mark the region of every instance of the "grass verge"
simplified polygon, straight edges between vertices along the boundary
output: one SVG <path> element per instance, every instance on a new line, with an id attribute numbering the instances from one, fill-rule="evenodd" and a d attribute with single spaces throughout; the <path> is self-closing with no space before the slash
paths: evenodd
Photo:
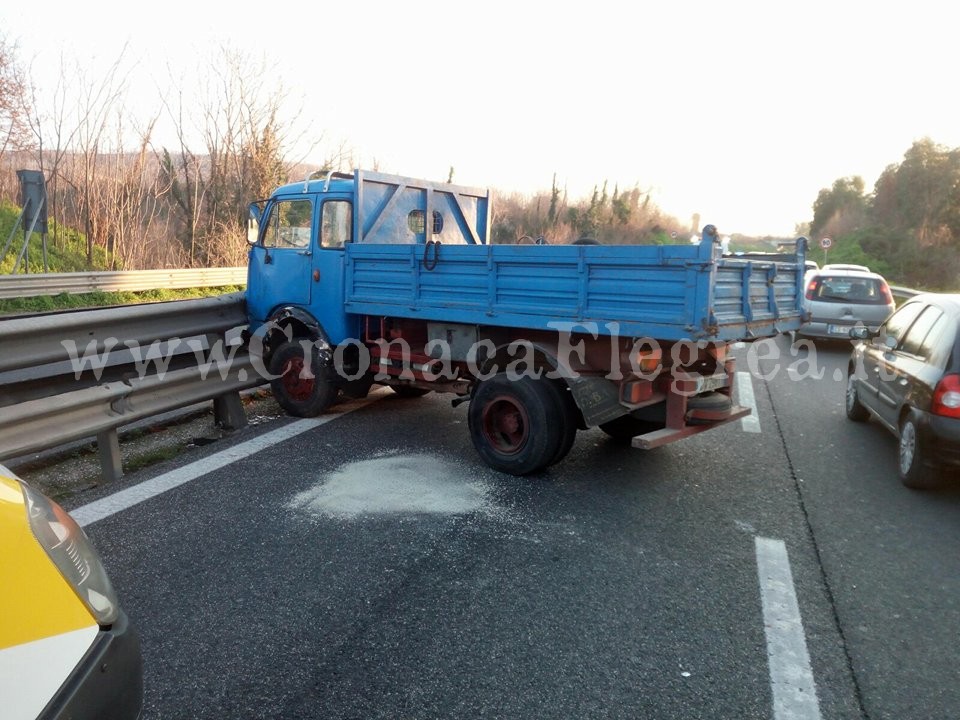
<path id="1" fill-rule="evenodd" d="M 156 289 L 140 292 L 106 292 L 98 291 L 90 293 L 74 294 L 65 293 L 55 296 L 46 296 L 6 299 L 0 299 L 0 315 L 13 315 L 21 313 L 30 313 L 124 305 L 173 300 L 189 299 L 214 296 L 243 291 L 245 286 L 225 286 L 183 289 Z"/>

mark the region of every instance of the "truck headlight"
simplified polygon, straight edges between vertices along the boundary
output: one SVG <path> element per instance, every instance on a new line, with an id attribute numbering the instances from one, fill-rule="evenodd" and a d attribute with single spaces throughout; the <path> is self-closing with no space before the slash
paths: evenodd
<path id="1" fill-rule="evenodd" d="M 118 600 L 98 554 L 82 529 L 68 513 L 50 499 L 21 482 L 24 496 L 29 524 L 36 539 L 94 617 L 101 626 L 111 625 L 118 617 Z"/>

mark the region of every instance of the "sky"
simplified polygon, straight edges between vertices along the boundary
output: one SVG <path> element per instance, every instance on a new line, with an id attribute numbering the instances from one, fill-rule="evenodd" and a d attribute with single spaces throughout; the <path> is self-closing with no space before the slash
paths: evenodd
<path id="1" fill-rule="evenodd" d="M 341 144 L 351 152 L 353 166 L 442 181 L 453 167 L 456 183 L 527 195 L 549 191 L 554 175 L 571 200 L 589 197 L 595 186 L 644 189 L 664 212 L 687 224 L 695 213 L 727 234 L 794 236 L 799 223 L 809 222 L 818 192 L 842 177 L 860 175 L 869 190 L 887 165 L 898 163 L 914 142 L 926 137 L 946 147 L 960 147 L 960 95 L 957 91 L 955 35 L 960 7 L 944 2 L 877 3 L 848 0 L 777 2 L 556 2 L 489 0 L 482 2 L 383 1 L 258 4 L 249 12 L 239 3 L 169 1 L 150 7 L 106 0 L 84 3 L 44 2 L 42 20 L 26 2 L 0 11 L 0 33 L 20 47 L 17 53 L 44 97 L 53 97 L 62 62 L 96 81 L 121 58 L 131 80 L 128 107 L 155 116 L 164 98 L 192 87 L 224 46 L 262 58 L 307 126 L 302 159 L 319 163 Z M 155 134 L 159 143 L 174 143 L 162 121 Z"/>

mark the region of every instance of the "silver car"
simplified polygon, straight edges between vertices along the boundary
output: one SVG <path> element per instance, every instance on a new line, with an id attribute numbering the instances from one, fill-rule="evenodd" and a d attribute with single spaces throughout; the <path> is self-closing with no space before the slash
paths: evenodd
<path id="1" fill-rule="evenodd" d="M 874 332 L 895 309 L 895 303 L 887 282 L 881 275 L 868 271 L 825 267 L 818 271 L 806 273 L 804 308 L 809 314 L 809 321 L 804 323 L 797 332 L 798 336 L 818 338 L 849 339 L 849 331 L 853 326 L 864 325 Z"/>

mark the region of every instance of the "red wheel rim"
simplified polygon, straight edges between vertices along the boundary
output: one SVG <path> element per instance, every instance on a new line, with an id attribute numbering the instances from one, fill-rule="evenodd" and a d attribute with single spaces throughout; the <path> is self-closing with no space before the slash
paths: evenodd
<path id="1" fill-rule="evenodd" d="M 501 396 L 492 400 L 485 405 L 482 412 L 482 429 L 483 435 L 488 444 L 498 452 L 506 455 L 515 454 L 523 448 L 527 440 L 529 432 L 529 420 L 524 407 L 511 397 Z"/>
<path id="2" fill-rule="evenodd" d="M 309 400 L 314 390 L 315 379 L 311 377 L 304 377 L 304 361 L 302 357 L 295 357 L 286 362 L 283 369 L 281 381 L 285 392 L 290 399 L 297 401 L 305 401 Z"/>

